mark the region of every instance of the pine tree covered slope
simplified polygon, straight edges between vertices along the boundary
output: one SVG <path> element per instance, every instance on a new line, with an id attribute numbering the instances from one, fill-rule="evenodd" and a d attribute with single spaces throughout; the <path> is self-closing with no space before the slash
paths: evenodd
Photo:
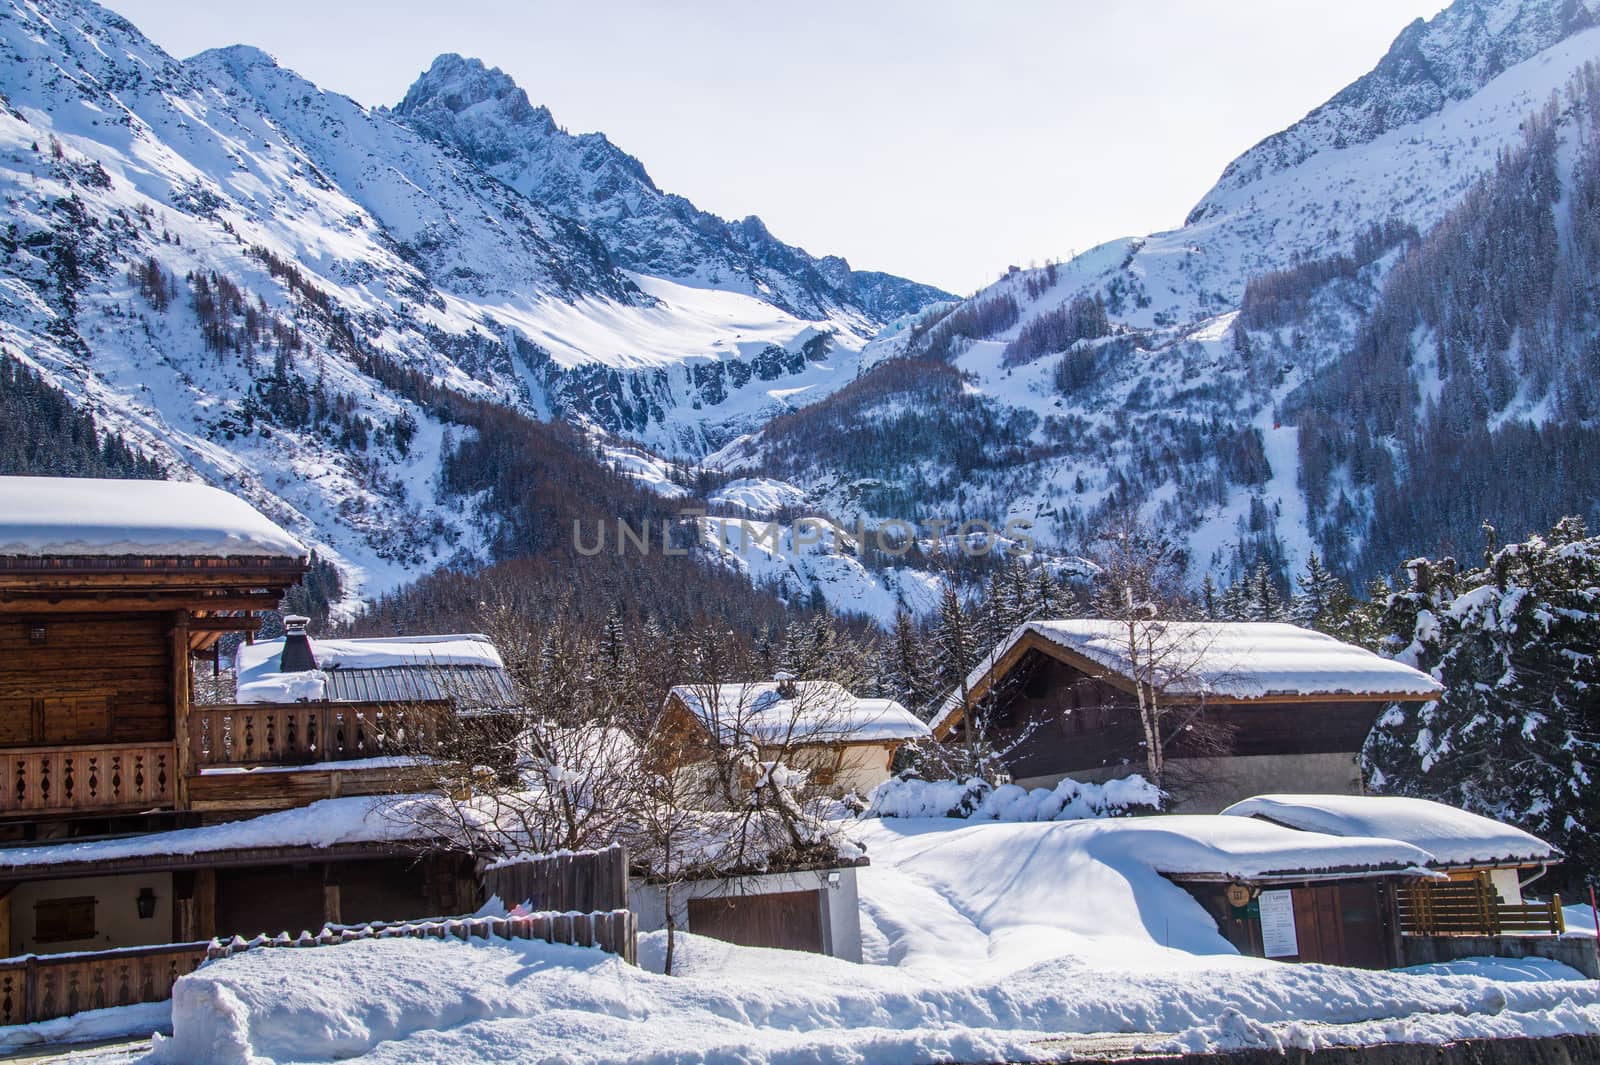
<path id="1" fill-rule="evenodd" d="M 1240 157 L 1181 230 L 1107 244 L 1067 262 L 1010 274 L 964 303 L 938 310 L 868 346 L 862 379 L 713 456 L 729 470 L 761 470 L 799 485 L 834 512 L 1029 518 L 1042 542 L 1072 551 L 1127 505 L 1182 537 L 1190 553 L 1190 578 L 1239 579 L 1265 560 L 1281 582 L 1317 551 L 1339 572 L 1358 581 L 1407 555 L 1471 541 L 1484 517 L 1521 533 L 1593 507 L 1590 396 L 1593 270 L 1586 253 L 1599 223 L 1588 206 L 1594 111 L 1584 67 L 1600 54 L 1599 4 L 1559 0 L 1460 0 L 1430 22 L 1409 27 L 1377 69 L 1303 121 Z"/>

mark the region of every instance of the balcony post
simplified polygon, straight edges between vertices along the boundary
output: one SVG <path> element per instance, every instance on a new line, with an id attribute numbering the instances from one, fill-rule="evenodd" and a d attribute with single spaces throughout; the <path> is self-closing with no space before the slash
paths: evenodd
<path id="1" fill-rule="evenodd" d="M 176 810 L 188 809 L 188 779 L 193 769 L 190 750 L 189 717 L 191 698 L 190 684 L 189 627 L 189 615 L 187 610 L 178 610 L 175 616 L 172 638 L 173 658 L 174 752 L 175 760 L 174 803 Z"/>

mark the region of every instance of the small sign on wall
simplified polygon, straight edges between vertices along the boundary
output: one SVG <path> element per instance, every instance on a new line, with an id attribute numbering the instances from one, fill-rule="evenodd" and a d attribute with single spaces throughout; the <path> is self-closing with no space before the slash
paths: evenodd
<path id="1" fill-rule="evenodd" d="M 1264 955 L 1269 958 L 1290 957 L 1299 955 L 1292 891 L 1288 890 L 1263 891 L 1258 897 L 1260 922 Z"/>

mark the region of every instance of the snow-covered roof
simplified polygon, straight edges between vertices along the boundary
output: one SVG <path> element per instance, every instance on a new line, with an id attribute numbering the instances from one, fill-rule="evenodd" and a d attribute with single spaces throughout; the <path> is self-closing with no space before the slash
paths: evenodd
<path id="1" fill-rule="evenodd" d="M 1443 687 L 1426 673 L 1315 631 L 1284 623 L 1212 622 L 1140 622 L 1137 639 L 1143 648 L 1137 672 L 1171 694 L 1232 699 L 1264 699 L 1276 696 L 1302 696 L 1434 699 Z M 1132 677 L 1136 667 L 1130 659 L 1126 625 L 1111 620 L 1073 619 L 1031 621 L 1020 626 L 969 673 L 965 687 L 969 692 L 980 686 L 986 676 L 1019 642 L 1034 636 L 1111 674 Z M 962 710 L 961 689 L 949 693 L 934 720 L 936 730 L 955 720 Z"/>
<path id="2" fill-rule="evenodd" d="M 1346 836 L 1294 830 L 1262 820 L 1215 815 L 1168 815 L 1082 823 L 1084 828 L 1096 834 L 1090 850 L 1103 860 L 1110 860 L 1114 851 L 1166 875 L 1181 877 L 1223 877 L 1254 880 L 1293 877 L 1302 874 L 1344 874 L 1382 872 L 1427 875 L 1432 855 L 1416 845 L 1389 838 Z"/>
<path id="3" fill-rule="evenodd" d="M 1428 852 L 1436 860 L 1429 864 L 1441 867 L 1533 863 L 1559 860 L 1560 852 L 1548 843 L 1520 829 L 1444 804 L 1418 798 L 1381 796 L 1301 795 L 1257 795 L 1228 807 L 1222 814 L 1266 819 L 1296 829 L 1341 836 L 1381 836 L 1410 843 Z"/>
<path id="4" fill-rule="evenodd" d="M 487 637 L 477 634 L 310 640 L 318 669 L 287 674 L 279 670 L 285 639 L 239 645 L 236 659 L 238 703 L 273 703 L 309 700 L 356 701 L 393 701 L 450 699 L 504 704 L 512 696 L 501 657 Z"/>
<path id="5" fill-rule="evenodd" d="M 780 744 L 796 742 L 829 743 L 879 743 L 914 740 L 931 735 L 927 726 L 894 699 L 858 698 L 837 683 L 821 681 L 794 681 L 792 695 L 784 696 L 778 681 L 759 681 L 714 685 L 681 685 L 671 690 L 708 728 L 724 740 L 746 735 L 759 743 Z"/>
<path id="6" fill-rule="evenodd" d="M 0 556 L 47 557 L 114 557 L 119 556 L 235 558 L 239 557 L 304 558 L 307 548 L 244 500 L 211 486 L 189 482 L 8 476 L 0 478 Z"/>
<path id="7" fill-rule="evenodd" d="M 440 801 L 432 796 L 350 797 L 325 799 L 300 808 L 261 815 L 250 819 L 123 838 L 0 849 L 0 870 L 67 864 L 108 863 L 134 858 L 155 858 L 206 854 L 214 852 L 286 847 L 323 848 L 345 844 L 396 843 L 430 838 L 434 831 L 421 826 L 431 819 L 423 815 Z"/>

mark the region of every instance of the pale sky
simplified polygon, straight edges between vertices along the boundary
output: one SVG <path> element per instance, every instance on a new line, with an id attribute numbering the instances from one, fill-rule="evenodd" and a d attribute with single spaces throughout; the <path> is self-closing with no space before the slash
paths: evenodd
<path id="1" fill-rule="evenodd" d="M 1176 226 L 1233 157 L 1310 110 L 1374 65 L 1406 22 L 1441 10 L 1442 0 L 812 0 L 801 2 L 594 0 L 560 3 L 524 0 L 106 0 L 165 49 L 180 57 L 232 43 L 254 44 L 319 85 L 370 105 L 393 105 L 438 52 L 454 51 L 502 68 L 571 132 L 599 131 L 642 160 L 658 185 L 727 218 L 759 213 L 777 236 L 817 254 L 843 254 L 855 267 L 888 270 L 966 294 L 1013 264 L 1064 258 L 1109 239 Z"/>

